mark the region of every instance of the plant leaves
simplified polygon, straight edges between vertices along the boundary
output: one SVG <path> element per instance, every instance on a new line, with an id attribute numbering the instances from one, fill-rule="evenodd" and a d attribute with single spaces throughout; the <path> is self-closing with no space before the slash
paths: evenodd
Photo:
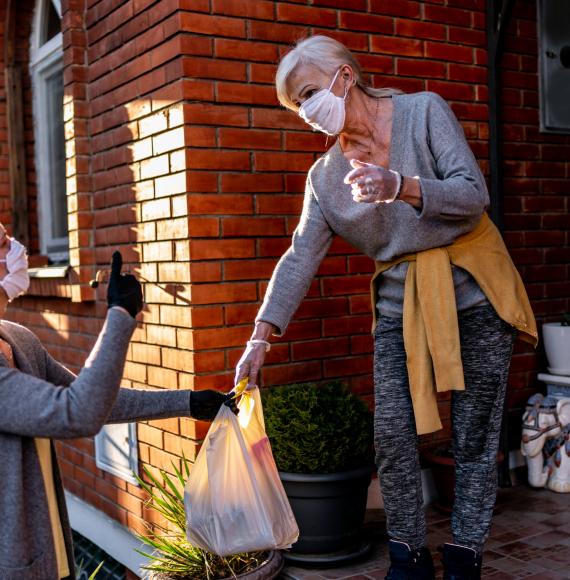
<path id="1" fill-rule="evenodd" d="M 373 417 L 363 401 L 337 381 L 326 383 L 303 383 L 261 390 L 266 428 L 278 469 L 282 471 L 297 473 L 332 473 L 363 466 L 373 461 Z"/>

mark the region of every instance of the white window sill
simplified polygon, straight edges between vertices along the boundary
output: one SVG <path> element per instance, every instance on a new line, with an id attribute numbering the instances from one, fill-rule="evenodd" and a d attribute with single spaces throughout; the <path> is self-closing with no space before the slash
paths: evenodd
<path id="1" fill-rule="evenodd" d="M 68 264 L 63 266 L 49 266 L 45 267 L 29 268 L 28 271 L 30 278 L 37 279 L 54 279 L 67 278 L 68 271 L 70 267 Z"/>

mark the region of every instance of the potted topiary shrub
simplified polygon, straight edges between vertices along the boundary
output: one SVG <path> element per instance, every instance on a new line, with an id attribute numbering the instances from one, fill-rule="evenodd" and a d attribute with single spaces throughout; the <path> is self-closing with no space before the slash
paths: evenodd
<path id="1" fill-rule="evenodd" d="M 548 371 L 553 374 L 570 376 L 570 313 L 565 313 L 560 322 L 549 322 L 542 325 L 544 345 L 548 362 Z"/>
<path id="2" fill-rule="evenodd" d="M 160 474 L 162 482 L 143 466 L 148 482 L 137 477 L 140 484 L 149 496 L 148 505 L 162 515 L 165 520 L 165 524 L 155 524 L 156 531 L 149 526 L 147 534 L 138 538 L 152 549 L 152 553 L 140 550 L 139 553 L 151 561 L 145 568 L 149 573 L 148 579 L 157 580 L 227 580 L 231 579 L 252 580 L 270 580 L 277 577 L 283 566 L 283 557 L 279 551 L 244 553 L 226 557 L 222 557 L 191 545 L 187 540 L 185 527 L 186 523 L 184 507 L 184 486 L 190 470 L 190 465 L 187 459 L 183 458 L 183 473 L 173 465 L 175 477 L 161 470 Z"/>
<path id="3" fill-rule="evenodd" d="M 300 530 L 299 540 L 285 556 L 287 560 L 306 563 L 335 564 L 350 560 L 367 552 L 370 545 L 363 540 L 361 533 L 366 509 L 367 493 L 373 470 L 373 418 L 365 403 L 338 381 L 324 384 L 309 383 L 284 386 L 261 390 L 267 432 L 282 481 Z"/>

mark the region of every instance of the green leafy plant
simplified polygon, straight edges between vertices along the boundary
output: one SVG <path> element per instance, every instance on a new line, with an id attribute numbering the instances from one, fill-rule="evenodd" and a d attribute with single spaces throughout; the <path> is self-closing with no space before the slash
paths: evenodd
<path id="1" fill-rule="evenodd" d="M 76 566 L 75 573 L 77 578 L 81 578 L 81 576 L 86 574 L 84 567 L 84 563 L 83 558 Z M 88 580 L 95 580 L 105 561 L 101 561 L 93 572 L 89 575 Z"/>
<path id="2" fill-rule="evenodd" d="M 562 315 L 561 326 L 570 326 L 570 312 L 567 312 Z"/>
<path id="3" fill-rule="evenodd" d="M 104 563 L 104 561 L 103 561 L 101 562 L 100 562 L 96 569 L 93 571 L 88 580 L 95 580 L 96 577 L 98 573 L 102 567 Z"/>
<path id="4" fill-rule="evenodd" d="M 365 403 L 339 382 L 321 383 L 303 383 L 261 390 L 266 428 L 278 469 L 286 472 L 312 474 L 317 473 L 332 473 L 361 467 L 373 461 L 373 418 Z"/>
<path id="5" fill-rule="evenodd" d="M 137 537 L 153 549 L 152 554 L 137 550 L 140 554 L 150 559 L 150 563 L 145 568 L 151 572 L 156 579 L 167 578 L 177 580 L 199 579 L 214 580 L 231 577 L 250 571 L 261 565 L 267 556 L 267 552 L 246 553 L 222 557 L 191 545 L 187 540 L 185 531 L 186 521 L 184 507 L 184 486 L 190 471 L 190 462 L 184 457 L 181 472 L 173 463 L 174 477 L 160 469 L 161 482 L 150 470 L 142 466 L 150 484 L 138 477 L 137 478 L 141 486 L 149 495 L 148 505 L 162 515 L 167 523 L 155 525 L 157 533 L 149 525 L 147 535 Z"/>

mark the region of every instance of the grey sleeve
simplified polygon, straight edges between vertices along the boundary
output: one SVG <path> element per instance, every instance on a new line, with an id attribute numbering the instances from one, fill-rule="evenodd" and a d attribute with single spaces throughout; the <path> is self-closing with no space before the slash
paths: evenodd
<path id="1" fill-rule="evenodd" d="M 61 376 L 60 385 L 22 373 L 16 369 L 0 368 L 0 396 L 3 406 L 0 416 L 0 431 L 28 437 L 71 438 L 95 435 L 104 423 L 115 401 L 123 371 L 128 345 L 137 322 L 127 314 L 111 308 L 94 347 L 79 375 L 68 383 L 71 373 L 60 370 Z"/>
<path id="2" fill-rule="evenodd" d="M 265 295 L 263 303 L 256 317 L 256 321 L 261 320 L 274 324 L 278 329 L 278 335 L 283 335 L 293 315 L 307 292 L 312 280 L 332 241 L 333 233 L 328 224 L 314 195 L 309 176 L 307 180 L 303 207 L 299 223 L 293 234 L 291 245 L 279 261 L 274 271 Z"/>
<path id="3" fill-rule="evenodd" d="M 449 106 L 438 94 L 428 92 L 427 126 L 428 144 L 434 163 L 438 179 L 428 179 L 420 177 L 420 185 L 423 201 L 422 211 L 418 212 L 418 217 L 438 217 L 448 220 L 460 220 L 482 215 L 489 203 L 489 198 L 485 181 L 477 162 L 467 142 L 462 128 Z"/>
<path id="4" fill-rule="evenodd" d="M 39 345 L 45 360 L 46 378 L 47 381 L 55 385 L 62 386 L 68 386 L 78 377 L 74 373 L 67 368 L 52 357 L 46 349 L 40 343 Z"/>
<path id="5" fill-rule="evenodd" d="M 190 417 L 190 390 L 142 390 L 121 388 L 119 394 L 106 423 L 118 423 L 169 418 L 174 417 Z"/>
<path id="6" fill-rule="evenodd" d="M 148 390 L 121 388 L 106 423 L 120 423 L 169 418 L 181 416 L 190 417 L 190 391 Z M 56 385 L 68 386 L 76 379 L 75 375 L 55 359 L 42 347 L 44 353 L 46 365 L 46 380 Z"/>

